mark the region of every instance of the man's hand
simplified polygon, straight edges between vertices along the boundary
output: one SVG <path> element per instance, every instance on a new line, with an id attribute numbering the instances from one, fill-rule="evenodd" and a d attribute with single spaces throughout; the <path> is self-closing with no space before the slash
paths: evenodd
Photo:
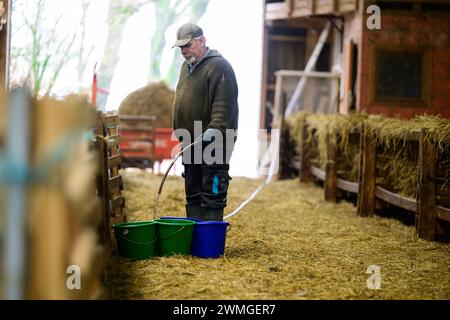
<path id="1" fill-rule="evenodd" d="M 208 142 L 210 142 L 211 141 L 214 136 L 215 138 L 215 133 L 219 131 L 217 129 L 209 128 L 203 133 L 202 140 Z"/>

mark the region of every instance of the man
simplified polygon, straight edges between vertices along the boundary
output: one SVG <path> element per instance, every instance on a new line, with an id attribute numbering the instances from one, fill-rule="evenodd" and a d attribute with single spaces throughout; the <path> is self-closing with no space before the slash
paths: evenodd
<path id="1" fill-rule="evenodd" d="M 229 62 L 216 51 L 208 48 L 201 28 L 197 25 L 190 23 L 186 23 L 177 30 L 177 40 L 173 47 L 179 47 L 185 60 L 182 66 L 176 90 L 173 108 L 173 127 L 178 138 L 183 142 L 177 131 L 184 130 L 188 132 L 191 138 L 189 143 L 199 139 L 203 139 L 199 148 L 194 147 L 191 156 L 183 155 L 186 199 L 186 213 L 188 217 L 219 221 L 223 221 L 223 213 L 226 206 L 228 189 L 230 177 L 228 173 L 231 154 L 236 137 L 236 132 L 238 125 L 238 89 L 234 72 Z M 214 161 L 205 161 L 204 153 L 213 142 L 221 146 L 211 151 Z M 230 140 L 230 130 L 234 130 Z M 183 148 L 189 142 L 184 141 Z M 201 130 L 197 130 L 200 124 Z"/>

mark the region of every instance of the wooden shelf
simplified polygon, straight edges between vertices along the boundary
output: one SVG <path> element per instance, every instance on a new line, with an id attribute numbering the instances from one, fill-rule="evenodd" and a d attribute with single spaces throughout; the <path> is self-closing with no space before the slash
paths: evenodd
<path id="1" fill-rule="evenodd" d="M 269 40 L 271 41 L 290 42 L 302 42 L 306 41 L 306 37 L 305 36 L 301 36 L 283 35 L 269 35 Z"/>

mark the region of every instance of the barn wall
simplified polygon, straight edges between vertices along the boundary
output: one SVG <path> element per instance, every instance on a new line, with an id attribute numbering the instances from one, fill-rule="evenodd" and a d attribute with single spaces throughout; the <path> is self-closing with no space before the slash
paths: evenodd
<path id="1" fill-rule="evenodd" d="M 357 105 L 360 110 L 365 110 L 369 113 L 384 114 L 389 116 L 400 115 L 406 118 L 410 118 L 417 114 L 439 114 L 444 117 L 450 118 L 450 72 L 450 15 L 436 15 L 432 16 L 420 15 L 413 16 L 406 14 L 381 12 L 381 30 L 370 30 L 363 24 L 360 58 L 358 70 L 359 80 Z M 391 49 L 399 48 L 424 50 L 427 58 L 424 77 L 429 86 L 424 105 L 413 106 L 405 104 L 400 106 L 393 102 L 382 103 L 373 101 L 372 96 L 374 89 L 371 85 L 374 81 L 375 48 L 381 47 Z M 363 22 L 368 18 L 367 14 Z"/>

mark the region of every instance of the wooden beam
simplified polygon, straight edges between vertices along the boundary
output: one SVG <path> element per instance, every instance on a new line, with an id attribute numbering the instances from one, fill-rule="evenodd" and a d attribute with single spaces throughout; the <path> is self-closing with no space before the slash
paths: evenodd
<path id="1" fill-rule="evenodd" d="M 132 125 L 126 124 L 128 125 L 120 125 L 119 130 L 120 131 L 139 131 L 148 132 L 152 132 L 154 131 L 154 127 L 153 126 L 137 125 Z"/>
<path id="2" fill-rule="evenodd" d="M 263 42 L 262 61 L 261 72 L 262 76 L 261 79 L 261 83 L 260 118 L 259 128 L 266 129 L 266 117 L 267 119 L 266 110 L 267 99 L 268 79 L 268 63 L 269 49 L 268 51 L 269 45 L 269 39 L 268 41 L 269 36 L 268 27 L 263 25 Z"/>
<path id="3" fill-rule="evenodd" d="M 290 159 L 288 159 L 288 155 L 287 150 L 289 148 L 288 144 L 289 134 L 286 124 L 284 120 L 282 120 L 280 126 L 279 131 L 280 129 L 280 135 L 278 153 L 278 160 L 279 168 L 276 175 L 274 177 L 276 180 L 280 180 L 286 177 L 286 173 L 288 170 Z"/>
<path id="4" fill-rule="evenodd" d="M 433 143 L 427 139 L 426 140 L 427 133 L 426 129 L 422 129 L 420 133 L 419 148 L 419 187 L 417 209 L 417 222 L 416 226 L 419 237 L 429 240 L 435 240 L 436 230 L 436 213 L 435 209 L 436 205 L 436 188 L 435 184 L 437 161 L 437 150 Z"/>
<path id="5" fill-rule="evenodd" d="M 120 142 L 120 136 L 118 135 L 110 135 L 112 136 L 108 136 L 106 140 L 107 148 L 110 149 L 108 148 L 118 147 Z"/>
<path id="6" fill-rule="evenodd" d="M 107 129 L 108 137 L 112 136 L 116 136 L 119 134 L 118 129 L 118 124 L 114 125 L 111 125 L 107 127 Z M 112 148 L 108 148 L 110 152 L 108 153 L 112 156 L 114 156 L 119 155 L 119 151 L 117 145 L 115 146 L 110 147 Z M 111 177 L 116 176 L 120 173 L 118 171 L 120 165 L 119 165 L 111 168 Z M 117 192 L 120 194 L 120 191 Z"/>
<path id="7" fill-rule="evenodd" d="M 275 89 L 274 106 L 273 110 L 274 110 L 272 121 L 272 128 L 277 128 L 277 123 L 279 123 L 283 117 L 283 108 L 282 104 L 283 100 L 282 94 L 283 96 L 282 83 L 282 77 L 277 75 L 276 76 Z"/>
<path id="8" fill-rule="evenodd" d="M 3 5 L 3 16 L 6 20 L 5 24 L 1 25 L 0 38 L 0 88 L 5 92 L 9 89 L 7 88 L 9 80 L 9 59 L 10 37 L 10 30 L 11 4 L 11 0 L 1 1 Z"/>
<path id="9" fill-rule="evenodd" d="M 107 156 L 107 151 L 104 139 L 96 139 L 96 148 L 99 152 L 99 174 L 97 182 L 98 194 L 101 199 L 102 207 L 103 223 L 101 227 L 103 235 L 103 242 L 106 248 L 105 253 L 105 258 L 109 255 L 112 247 L 111 236 L 110 216 L 108 199 L 109 199 L 107 179 L 108 179 Z M 98 111 L 97 114 L 96 135 L 103 137 L 105 136 L 105 128 L 104 128 L 102 112 Z M 105 271 L 106 274 L 106 268 Z"/>
<path id="10" fill-rule="evenodd" d="M 108 185 L 110 190 L 111 190 L 118 187 L 121 188 L 122 188 L 123 184 L 122 180 L 122 176 L 118 175 L 118 176 L 113 177 L 109 179 Z"/>
<path id="11" fill-rule="evenodd" d="M 337 151 L 337 147 L 332 141 L 332 137 L 329 131 L 327 134 L 327 159 L 325 173 L 325 184 L 324 197 L 326 201 L 335 202 L 337 201 Z"/>
<path id="12" fill-rule="evenodd" d="M 362 159 L 362 168 L 360 168 L 359 177 L 360 188 L 357 203 L 357 216 L 371 216 L 374 214 L 375 202 L 375 156 L 376 158 L 374 140 L 371 132 L 365 127 L 362 130 L 360 143 Z"/>
<path id="13" fill-rule="evenodd" d="M 339 12 L 339 0 L 331 0 L 332 2 L 332 12 L 337 13 Z"/>
<path id="14" fill-rule="evenodd" d="M 120 155 L 116 155 L 114 156 L 108 157 L 107 163 L 107 167 L 108 169 L 112 169 L 112 168 L 120 166 L 121 161 L 121 157 Z"/>
<path id="15" fill-rule="evenodd" d="M 400 195 L 392 192 L 383 188 L 379 186 L 375 186 L 375 197 L 395 206 L 399 207 L 412 212 L 416 212 L 416 207 L 417 203 L 416 200 L 406 197 Z"/>
<path id="16" fill-rule="evenodd" d="M 357 194 L 359 190 L 359 183 L 348 181 L 343 179 L 337 178 L 337 183 L 336 185 L 338 189 Z"/>
<path id="17" fill-rule="evenodd" d="M 300 130 L 300 144 L 299 148 L 300 152 L 300 158 L 299 177 L 301 182 L 309 182 L 311 179 L 311 170 L 310 165 L 311 150 L 310 141 L 308 141 L 308 125 L 306 120 L 304 119 L 302 122 Z"/>
<path id="18" fill-rule="evenodd" d="M 280 35 L 269 35 L 269 40 L 273 41 L 286 42 L 304 42 L 306 39 L 306 37 L 302 36 L 281 35 Z"/>
<path id="19" fill-rule="evenodd" d="M 119 123 L 119 116 L 117 115 L 106 115 L 102 116 L 104 117 L 103 122 L 106 127 L 118 125 Z"/>
<path id="20" fill-rule="evenodd" d="M 300 77 L 304 76 L 306 77 L 325 78 L 340 78 L 341 74 L 340 73 L 332 72 L 326 72 L 312 71 L 306 72 L 308 71 L 292 70 L 279 70 L 275 72 L 274 72 L 276 76 L 283 76 L 296 77 Z"/>
<path id="21" fill-rule="evenodd" d="M 121 196 L 116 196 L 118 197 L 114 197 L 111 201 L 111 204 L 112 208 L 116 209 L 117 208 L 121 208 L 124 202 L 124 198 Z"/>
<path id="22" fill-rule="evenodd" d="M 265 5 L 265 19 L 267 20 L 284 19 L 288 18 L 289 14 L 288 8 L 285 2 L 277 2 L 273 3 L 269 3 Z"/>
<path id="23" fill-rule="evenodd" d="M 317 178 L 322 181 L 325 181 L 325 171 L 313 165 L 311 165 L 311 174 Z"/>
<path id="24" fill-rule="evenodd" d="M 352 90 L 353 80 L 354 82 L 353 75 L 353 70 L 354 64 L 353 66 L 354 59 L 357 58 L 353 56 L 354 54 L 354 49 L 355 45 L 352 40 L 347 40 L 344 46 L 344 60 L 343 83 L 343 99 L 339 109 L 340 113 L 344 114 L 348 114 L 350 109 L 351 97 L 355 94 Z"/>
<path id="25" fill-rule="evenodd" d="M 315 13 L 315 1 L 317 0 L 307 0 L 307 6 L 308 10 L 311 15 Z"/>
<path id="26" fill-rule="evenodd" d="M 119 117 L 120 121 L 155 121 L 157 117 L 152 115 L 121 115 L 117 117 Z"/>
<path id="27" fill-rule="evenodd" d="M 450 222 L 450 209 L 440 206 L 436 206 L 436 217 L 442 220 Z"/>

